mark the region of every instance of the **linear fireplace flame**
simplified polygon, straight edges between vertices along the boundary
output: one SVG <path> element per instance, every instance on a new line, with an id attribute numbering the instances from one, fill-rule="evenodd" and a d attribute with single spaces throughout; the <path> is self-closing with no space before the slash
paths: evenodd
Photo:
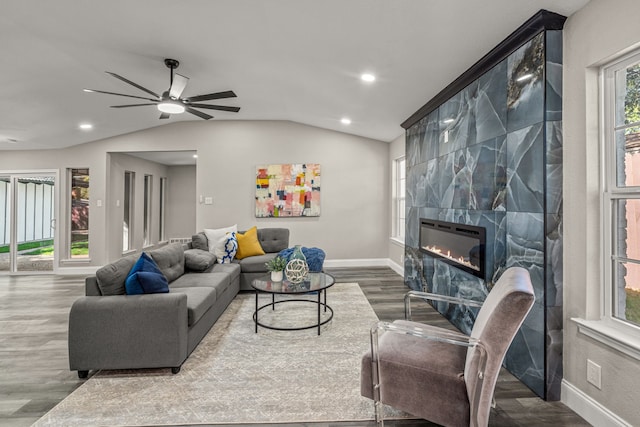
<path id="1" fill-rule="evenodd" d="M 421 251 L 485 280 L 485 229 L 481 227 L 426 219 L 421 219 L 420 238 L 420 247 Z"/>
<path id="2" fill-rule="evenodd" d="M 446 250 L 446 253 L 444 253 L 445 249 L 442 249 L 435 246 L 427 246 L 423 248 L 423 249 L 434 254 L 458 263 L 475 270 L 480 271 L 479 265 L 475 265 L 468 256 L 467 258 L 461 256 L 457 257 L 452 256 L 450 250 Z"/>

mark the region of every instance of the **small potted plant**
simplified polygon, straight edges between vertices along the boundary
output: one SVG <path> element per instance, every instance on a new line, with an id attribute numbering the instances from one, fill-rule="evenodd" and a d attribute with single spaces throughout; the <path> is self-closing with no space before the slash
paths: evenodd
<path id="1" fill-rule="evenodd" d="M 265 263 L 267 270 L 271 272 L 271 281 L 278 282 L 283 281 L 283 272 L 287 264 L 287 259 L 277 256 Z"/>

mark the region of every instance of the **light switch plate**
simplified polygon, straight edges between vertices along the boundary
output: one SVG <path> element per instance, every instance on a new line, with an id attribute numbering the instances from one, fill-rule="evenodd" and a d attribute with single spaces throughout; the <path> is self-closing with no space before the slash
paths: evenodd
<path id="1" fill-rule="evenodd" d="M 209 205 L 213 204 L 213 198 L 211 197 L 205 197 L 205 205 Z"/>

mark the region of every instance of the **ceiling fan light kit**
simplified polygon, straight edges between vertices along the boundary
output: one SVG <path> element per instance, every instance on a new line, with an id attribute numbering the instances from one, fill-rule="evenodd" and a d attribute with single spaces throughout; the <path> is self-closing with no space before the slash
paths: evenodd
<path id="1" fill-rule="evenodd" d="M 167 100 L 157 104 L 157 109 L 162 112 L 170 114 L 180 114 L 185 112 L 185 106 L 178 102 Z"/>
<path id="2" fill-rule="evenodd" d="M 106 94 L 111 95 L 128 97 L 147 101 L 149 103 L 117 105 L 111 106 L 111 108 L 122 108 L 155 105 L 161 113 L 159 119 L 165 119 L 169 118 L 171 114 L 180 114 L 186 111 L 203 119 L 207 120 L 214 117 L 198 110 L 195 108 L 233 112 L 237 112 L 241 109 L 237 107 L 203 104 L 193 104 L 196 102 L 237 97 L 233 91 L 226 91 L 194 96 L 187 98 L 181 98 L 182 94 L 189 80 L 188 78 L 174 72 L 179 65 L 177 60 L 167 58 L 163 61 L 170 70 L 170 84 L 169 89 L 160 95 L 117 74 L 107 71 L 106 73 L 154 97 L 152 98 L 138 96 L 91 89 L 84 89 L 85 92 Z"/>

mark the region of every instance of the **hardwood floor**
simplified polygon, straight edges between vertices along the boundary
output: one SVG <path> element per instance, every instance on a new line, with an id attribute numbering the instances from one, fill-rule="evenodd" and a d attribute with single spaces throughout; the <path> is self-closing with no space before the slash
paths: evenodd
<path id="1" fill-rule="evenodd" d="M 68 369 L 67 340 L 68 314 L 73 301 L 84 294 L 84 281 L 83 277 L 69 276 L 34 275 L 30 276 L 0 276 L 0 426 L 29 426 L 84 382 Z M 497 407 L 492 411 L 490 426 L 589 426 L 586 422 L 559 402 L 546 402 L 538 398 L 528 389 L 503 369 L 496 388 Z M 358 282 L 379 318 L 384 321 L 403 317 L 402 296 L 407 290 L 403 283 L 402 278 L 388 267 L 327 269 L 340 282 Z M 436 312 L 424 305 L 413 309 L 414 319 L 442 326 L 451 327 L 449 323 Z M 340 423 L 310 423 L 286 424 L 291 427 L 350 427 L 363 426 L 363 423 L 344 422 Z M 425 421 L 386 422 L 388 426 L 409 427 L 434 425 Z"/>

